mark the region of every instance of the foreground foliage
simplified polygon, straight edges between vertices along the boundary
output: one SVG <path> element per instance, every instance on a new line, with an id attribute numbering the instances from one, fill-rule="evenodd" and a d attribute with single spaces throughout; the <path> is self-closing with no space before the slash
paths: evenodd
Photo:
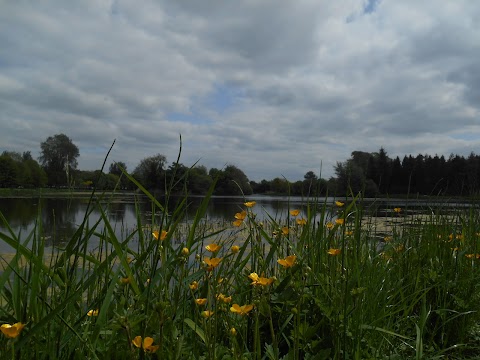
<path id="1" fill-rule="evenodd" d="M 204 217 L 214 183 L 193 219 L 186 219 L 187 198 L 170 210 L 168 197 L 162 205 L 137 183 L 152 201 L 152 217 L 148 224 L 143 224 L 139 213 L 136 229 L 119 238 L 108 218 L 108 204 L 100 197 L 93 201 L 83 223 L 65 246 L 47 251 L 43 243 L 41 223 L 27 236 L 9 231 L 0 234 L 0 239 L 16 249 L 16 255 L 5 264 L 1 275 L 0 322 L 4 324 L 0 344 L 2 358 L 72 359 L 139 358 L 177 359 L 375 359 L 436 358 L 472 358 L 480 355 L 477 344 L 479 311 L 480 220 L 474 208 L 453 217 L 436 210 L 414 222 L 417 226 L 406 226 L 400 219 L 416 217 L 404 209 L 392 208 L 389 215 L 392 225 L 389 233 L 380 233 L 365 215 L 358 199 L 333 204 L 311 198 L 299 209 L 290 209 L 289 216 L 282 219 L 263 214 L 254 201 L 246 201 L 228 224 L 213 224 Z M 100 209 L 102 217 L 92 224 L 87 221 L 92 208 Z M 92 251 L 89 245 L 93 242 L 100 244 Z M 7 220 L 0 214 L 1 221 L 8 228 Z"/>

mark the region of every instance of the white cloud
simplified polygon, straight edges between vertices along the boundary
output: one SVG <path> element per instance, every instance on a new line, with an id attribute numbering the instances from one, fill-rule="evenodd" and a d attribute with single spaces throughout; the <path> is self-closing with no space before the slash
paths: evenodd
<path id="1" fill-rule="evenodd" d="M 480 77 L 479 59 L 480 8 L 470 1 L 446 1 L 439 7 L 437 1 L 377 1 L 372 12 L 367 1 L 353 0 L 337 2 L 300 1 L 296 2 L 258 1 L 227 2 L 207 1 L 144 1 L 84 1 L 75 3 L 52 1 L 42 2 L 8 2 L 3 4 L 0 21 L 0 149 L 38 152 L 40 142 L 57 133 L 66 133 L 80 148 L 79 168 L 92 169 L 100 167 L 104 150 L 117 138 L 112 159 L 125 162 L 131 170 L 144 157 L 162 152 L 170 162 L 176 159 L 181 133 L 183 141 L 183 164 L 192 164 L 197 160 L 208 167 L 221 167 L 227 163 L 236 164 L 253 180 L 270 179 L 283 175 L 292 180 L 301 179 L 307 171 L 321 169 L 324 177 L 332 175 L 334 162 L 346 160 L 354 150 L 375 151 L 382 145 L 391 156 L 424 153 L 448 155 L 452 152 L 466 154 L 478 148 L 480 131 L 479 115 Z M 223 99 L 217 93 L 226 90 Z"/>

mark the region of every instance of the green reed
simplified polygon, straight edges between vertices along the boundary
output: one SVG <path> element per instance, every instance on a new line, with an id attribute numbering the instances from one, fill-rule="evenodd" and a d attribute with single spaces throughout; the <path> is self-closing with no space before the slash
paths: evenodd
<path id="1" fill-rule="evenodd" d="M 177 183 L 166 184 L 166 199 L 161 203 L 129 175 L 125 173 L 152 202 L 152 215 L 148 223 L 142 222 L 142 214 L 137 209 L 137 225 L 132 229 L 125 229 L 119 238 L 108 216 L 108 198 L 103 195 L 93 196 L 83 222 L 63 248 L 46 248 L 39 214 L 36 227 L 28 234 L 14 233 L 1 213 L 0 220 L 8 230 L 0 233 L 0 239 L 15 249 L 17 254 L 10 258 L 3 257 L 3 271 L 0 275 L 0 324 L 26 324 L 17 337 L 0 337 L 1 358 L 36 359 L 106 359 L 156 358 L 161 359 L 337 359 L 474 358 L 480 355 L 478 344 L 480 252 L 480 220 L 476 206 L 446 214 L 446 208 L 428 209 L 428 215 L 420 215 L 405 209 L 396 212 L 389 208 L 390 227 L 381 229 L 366 212 L 361 198 L 355 197 L 337 205 L 322 199 L 308 198 L 301 209 L 293 209 L 285 219 L 265 214 L 259 222 L 261 207 L 247 203 L 231 216 L 232 222 L 216 224 L 204 218 L 214 183 L 193 218 L 186 221 L 187 197 L 170 209 L 169 192 Z M 88 216 L 95 208 L 101 213 L 100 220 L 89 224 Z M 88 244 L 99 243 L 93 252 Z"/>

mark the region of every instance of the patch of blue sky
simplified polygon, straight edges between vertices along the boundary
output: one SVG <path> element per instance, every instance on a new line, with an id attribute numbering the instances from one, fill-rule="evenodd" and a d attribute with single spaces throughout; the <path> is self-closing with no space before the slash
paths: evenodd
<path id="1" fill-rule="evenodd" d="M 171 112 L 166 115 L 167 119 L 174 121 L 179 121 L 197 124 L 207 124 L 213 121 L 204 114 L 212 112 L 219 114 L 224 114 L 237 105 L 237 100 L 242 94 L 240 90 L 232 86 L 222 85 L 218 84 L 214 86 L 214 90 L 202 100 L 198 99 L 194 100 L 195 105 L 191 107 L 190 111 L 182 113 L 183 112 Z M 205 111 L 201 111 L 200 109 L 205 109 Z"/>
<path id="2" fill-rule="evenodd" d="M 212 93 L 207 97 L 206 101 L 206 105 L 213 109 L 216 112 L 222 114 L 229 110 L 237 104 L 236 100 L 242 95 L 242 91 L 236 87 L 223 84 L 216 84 Z"/>
<path id="3" fill-rule="evenodd" d="M 462 133 L 458 134 L 452 134 L 451 137 L 455 139 L 462 140 L 471 141 L 480 140 L 480 133 Z"/>
<path id="4" fill-rule="evenodd" d="M 349 15 L 346 19 L 346 23 L 352 23 L 362 15 L 366 14 L 370 14 L 376 11 L 376 9 L 381 0 L 367 0 L 362 10 L 363 10 L 361 15 L 357 13 Z"/>
<path id="5" fill-rule="evenodd" d="M 381 0 L 368 0 L 366 5 L 365 5 L 363 9 L 364 13 L 368 13 L 366 14 L 372 13 L 375 11 L 380 1 Z"/>

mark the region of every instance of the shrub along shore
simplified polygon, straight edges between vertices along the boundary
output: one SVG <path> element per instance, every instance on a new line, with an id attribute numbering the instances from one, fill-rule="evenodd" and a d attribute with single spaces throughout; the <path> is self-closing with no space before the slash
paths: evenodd
<path id="1" fill-rule="evenodd" d="M 164 359 L 337 359 L 476 358 L 480 357 L 479 330 L 480 221 L 476 204 L 447 215 L 441 208 L 430 211 L 429 215 L 415 216 L 400 208 L 391 208 L 385 229 L 366 215 L 360 198 L 353 198 L 347 202 L 328 203 L 322 199 L 309 199 L 302 209 L 290 208 L 287 218 L 258 221 L 255 201 L 249 201 L 222 226 L 211 226 L 205 214 L 215 183 L 203 200 L 193 221 L 184 223 L 186 200 L 167 215 L 168 197 L 161 204 L 137 182 L 139 188 L 151 201 L 153 215 L 159 210 L 164 216 L 153 216 L 148 224 L 142 223 L 139 213 L 136 229 L 119 239 L 107 217 L 105 198 L 92 196 L 84 221 L 63 248 L 45 248 L 40 220 L 30 234 L 17 235 L 9 228 L 6 220 L 0 213 L 0 220 L 8 229 L 0 234 L 0 239 L 16 249 L 16 255 L 3 260 L 8 264 L 0 275 L 0 319 L 1 327 L 0 352 L 2 358 L 37 359 L 68 358 L 111 359 L 153 358 Z M 101 212 L 101 218 L 95 224 L 86 221 L 93 208 Z M 93 252 L 87 246 L 93 239 L 100 244 Z"/>

